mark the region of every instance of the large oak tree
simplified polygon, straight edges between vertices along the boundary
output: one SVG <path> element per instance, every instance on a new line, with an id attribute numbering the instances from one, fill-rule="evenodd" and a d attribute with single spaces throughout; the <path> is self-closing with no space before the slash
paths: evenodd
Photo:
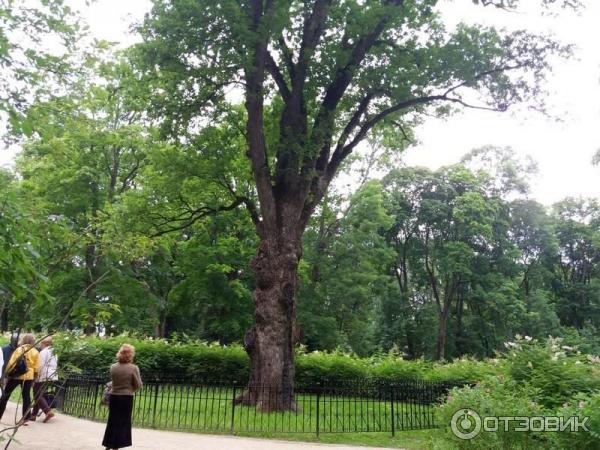
<path id="1" fill-rule="evenodd" d="M 265 410 L 293 409 L 294 365 L 293 361 L 295 301 L 298 284 L 297 267 L 302 254 L 301 238 L 308 222 L 343 162 L 369 134 L 413 126 L 426 114 L 445 115 L 465 106 L 501 111 L 523 101 L 539 108 L 550 55 L 569 53 L 551 39 L 524 31 L 508 32 L 480 26 L 461 25 L 447 30 L 437 8 L 439 0 L 157 0 L 140 29 L 144 42 L 138 47 L 141 66 L 151 84 L 150 108 L 164 118 L 165 130 L 181 142 L 191 142 L 189 136 L 222 119 L 223 104 L 242 94 L 246 111 L 244 131 L 248 158 L 256 189 L 254 197 L 237 197 L 231 207 L 245 204 L 251 213 L 260 243 L 251 265 L 257 285 L 254 291 L 255 323 L 245 336 L 244 345 L 251 358 L 251 373 L 248 388 L 238 400 Z M 483 0 L 474 2 L 493 11 L 518 7 L 516 0 Z M 201 216 L 206 209 L 200 204 L 190 219 Z M 259 389 L 266 384 L 271 390 Z"/>

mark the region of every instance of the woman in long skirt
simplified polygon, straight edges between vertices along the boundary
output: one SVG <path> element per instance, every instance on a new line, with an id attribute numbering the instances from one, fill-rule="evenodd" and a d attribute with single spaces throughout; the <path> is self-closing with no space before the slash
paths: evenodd
<path id="1" fill-rule="evenodd" d="M 133 362 L 135 351 L 134 347 L 128 344 L 123 344 L 120 348 L 117 354 L 117 363 L 113 364 L 110 369 L 112 382 L 112 386 L 109 403 L 109 415 L 102 445 L 108 450 L 117 449 L 132 446 L 131 432 L 132 424 L 132 414 L 134 395 L 142 386 L 139 368 Z"/>

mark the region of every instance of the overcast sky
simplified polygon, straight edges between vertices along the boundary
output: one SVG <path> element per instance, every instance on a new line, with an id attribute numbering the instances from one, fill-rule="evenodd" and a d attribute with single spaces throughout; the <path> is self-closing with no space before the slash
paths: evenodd
<path id="1" fill-rule="evenodd" d="M 446 121 L 430 119 L 416 131 L 421 144 L 408 150 L 404 159 L 408 165 L 423 165 L 433 168 L 456 162 L 470 149 L 490 144 L 513 147 L 518 153 L 531 155 L 539 164 L 539 174 L 534 182 L 532 197 L 546 204 L 550 204 L 567 196 L 587 196 L 600 197 L 600 167 L 592 166 L 591 161 L 600 144 L 600 0 L 588 0 L 586 10 L 580 14 L 564 13 L 557 17 L 543 17 L 534 9 L 523 14 L 500 12 L 492 13 L 465 0 L 450 7 L 450 2 L 445 2 L 444 12 L 449 22 L 454 23 L 460 20 L 491 24 L 500 23 L 506 27 L 525 28 L 530 30 L 552 32 L 560 39 L 575 44 L 578 48 L 570 61 L 558 60 L 549 81 L 551 112 L 562 117 L 562 124 L 532 112 L 503 113 L 469 110 Z M 539 2 L 532 0 L 523 0 L 524 4 L 532 5 Z M 466 5 L 461 8 L 455 6 L 459 3 Z"/>
<path id="2" fill-rule="evenodd" d="M 431 118 L 416 130 L 419 143 L 408 150 L 403 161 L 409 165 L 423 165 L 434 169 L 440 166 L 457 162 L 463 154 L 474 148 L 486 145 L 512 146 L 519 154 L 532 156 L 539 163 L 539 174 L 534 182 L 532 197 L 548 205 L 567 196 L 589 196 L 600 197 L 600 167 L 591 166 L 591 160 L 600 143 L 600 0 L 587 0 L 587 9 L 580 14 L 564 13 L 557 17 L 542 17 L 533 4 L 540 3 L 533 0 L 522 1 L 533 9 L 519 13 L 511 13 L 474 6 L 470 0 L 441 0 L 441 8 L 449 27 L 461 21 L 556 33 L 560 39 L 577 45 L 575 57 L 568 61 L 557 61 L 549 82 L 551 113 L 562 117 L 562 123 L 531 112 L 498 113 L 475 110 L 469 110 L 444 121 Z M 92 34 L 98 38 L 116 41 L 128 44 L 135 42 L 136 38 L 128 33 L 130 24 L 141 20 L 152 4 L 149 0 L 98 0 L 86 8 L 84 0 L 70 0 L 71 4 L 81 10 Z M 15 152 L 0 151 L 0 165 L 10 164 Z"/>

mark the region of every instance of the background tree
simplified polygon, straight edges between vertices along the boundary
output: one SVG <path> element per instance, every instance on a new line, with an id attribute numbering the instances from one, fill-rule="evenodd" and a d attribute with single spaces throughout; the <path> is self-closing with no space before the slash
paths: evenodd
<path id="1" fill-rule="evenodd" d="M 591 200 L 567 198 L 553 206 L 556 217 L 556 232 L 559 248 L 559 256 L 556 266 L 556 276 L 554 282 L 554 289 L 558 298 L 558 313 L 563 324 L 581 329 L 588 323 L 597 328 L 599 319 L 600 285 L 597 278 L 600 267 L 600 248 L 599 244 L 600 208 L 596 200 Z"/>
<path id="2" fill-rule="evenodd" d="M 31 214 L 26 208 L 22 206 L 19 198 L 18 185 L 10 173 L 3 170 L 0 173 L 0 189 L 1 195 L 0 210 L 0 317 L 2 330 L 7 331 L 9 314 L 13 317 L 12 323 L 19 327 L 24 325 L 28 313 L 38 300 L 47 300 L 46 283 L 46 272 L 42 256 L 39 252 L 40 246 L 39 235 L 36 231 L 36 224 L 31 222 Z"/>
<path id="3" fill-rule="evenodd" d="M 107 61 L 103 47 L 98 47 L 99 56 L 85 61 L 77 82 L 72 84 L 69 94 L 34 103 L 27 111 L 27 120 L 32 123 L 32 137 L 26 143 L 18 161 L 18 169 L 24 180 L 22 185 L 27 194 L 37 200 L 38 206 L 52 215 L 66 219 L 79 238 L 80 251 L 65 262 L 66 275 L 61 282 L 81 285 L 70 293 L 85 291 L 85 298 L 68 296 L 67 301 L 78 303 L 66 308 L 85 320 L 85 328 L 88 333 L 94 332 L 99 314 L 105 317 L 112 302 L 97 292 L 98 282 L 111 270 L 110 249 L 102 246 L 103 223 L 109 217 L 111 204 L 121 195 L 135 185 L 136 176 L 153 141 L 152 130 L 140 121 L 140 110 L 136 108 L 131 70 L 124 61 Z"/>
<path id="4" fill-rule="evenodd" d="M 399 252 L 398 279 L 401 290 L 408 283 L 406 238 L 410 239 L 414 234 L 418 253 L 413 261 L 423 269 L 419 282 L 421 286 L 429 291 L 438 311 L 438 330 L 436 359 L 444 359 L 448 332 L 448 322 L 455 303 L 460 301 L 462 291 L 465 284 L 471 281 L 478 254 L 482 253 L 492 233 L 492 223 L 497 212 L 492 198 L 487 198 L 482 187 L 482 181 L 460 166 L 454 166 L 420 178 L 424 183 L 418 193 L 419 197 L 417 201 L 409 198 L 403 201 L 406 208 L 401 222 L 396 225 L 397 231 L 395 238 Z M 412 181 L 415 175 L 409 174 L 408 179 Z"/>
<path id="5" fill-rule="evenodd" d="M 471 171 L 461 164 L 432 171 L 422 168 L 394 169 L 384 177 L 387 210 L 394 218 L 394 224 L 386 233 L 396 255 L 391 271 L 397 282 L 397 290 L 383 299 L 378 325 L 380 343 L 386 349 L 396 345 L 410 357 L 423 355 L 440 358 L 442 352 L 450 357 L 463 354 L 489 355 L 516 333 L 544 336 L 559 333 L 559 324 L 550 290 L 557 248 L 551 216 L 540 204 L 526 200 L 509 198 L 528 191 L 529 167 L 518 163 L 509 149 L 486 148 L 474 151 L 464 161 L 471 165 Z M 438 345 L 432 349 L 432 340 L 421 330 L 438 326 Z M 475 159 L 486 161 L 500 157 L 505 163 L 492 165 L 491 175 Z"/>
<path id="6" fill-rule="evenodd" d="M 155 240 L 172 242 L 171 252 L 178 279 L 169 294 L 166 333 L 177 331 L 223 343 L 242 340 L 242 329 L 251 322 L 250 290 L 254 284 L 247 264 L 257 242 L 252 222 L 243 205 L 252 205 L 253 193 L 250 176 L 246 170 L 242 135 L 239 125 L 242 115 L 240 108 L 227 109 L 224 121 L 215 125 L 205 127 L 202 134 L 185 143 L 164 142 L 150 150 L 137 178 L 140 188 L 126 192 L 114 206 L 114 240 L 125 238 L 132 243 L 124 247 L 143 249 Z"/>
<path id="7" fill-rule="evenodd" d="M 392 222 L 384 208 L 381 184 L 372 180 L 352 195 L 349 205 L 340 212 L 337 207 L 333 216 L 326 211 L 333 203 L 323 204 L 323 211 L 307 231 L 305 238 L 305 266 L 302 271 L 304 278 L 298 300 L 299 316 L 298 320 L 302 335 L 309 348 L 327 348 L 331 350 L 337 347 L 349 349 L 361 355 L 371 354 L 376 347 L 373 341 L 375 321 L 374 317 L 376 301 L 386 290 L 391 279 L 387 273 L 392 254 L 385 241 L 384 232 Z"/>

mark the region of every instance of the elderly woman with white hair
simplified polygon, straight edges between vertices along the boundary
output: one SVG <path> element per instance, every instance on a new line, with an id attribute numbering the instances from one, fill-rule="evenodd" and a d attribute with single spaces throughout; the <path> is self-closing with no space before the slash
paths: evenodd
<path id="1" fill-rule="evenodd" d="M 132 414 L 134 394 L 142 387 L 142 383 L 140 375 L 139 368 L 133 362 L 135 354 L 135 348 L 128 344 L 123 344 L 120 348 L 117 354 L 117 362 L 111 366 L 110 373 L 111 371 L 112 388 L 110 393 L 109 408 L 109 415 L 102 445 L 108 450 L 114 450 L 132 445 L 131 431 L 132 423 Z"/>

